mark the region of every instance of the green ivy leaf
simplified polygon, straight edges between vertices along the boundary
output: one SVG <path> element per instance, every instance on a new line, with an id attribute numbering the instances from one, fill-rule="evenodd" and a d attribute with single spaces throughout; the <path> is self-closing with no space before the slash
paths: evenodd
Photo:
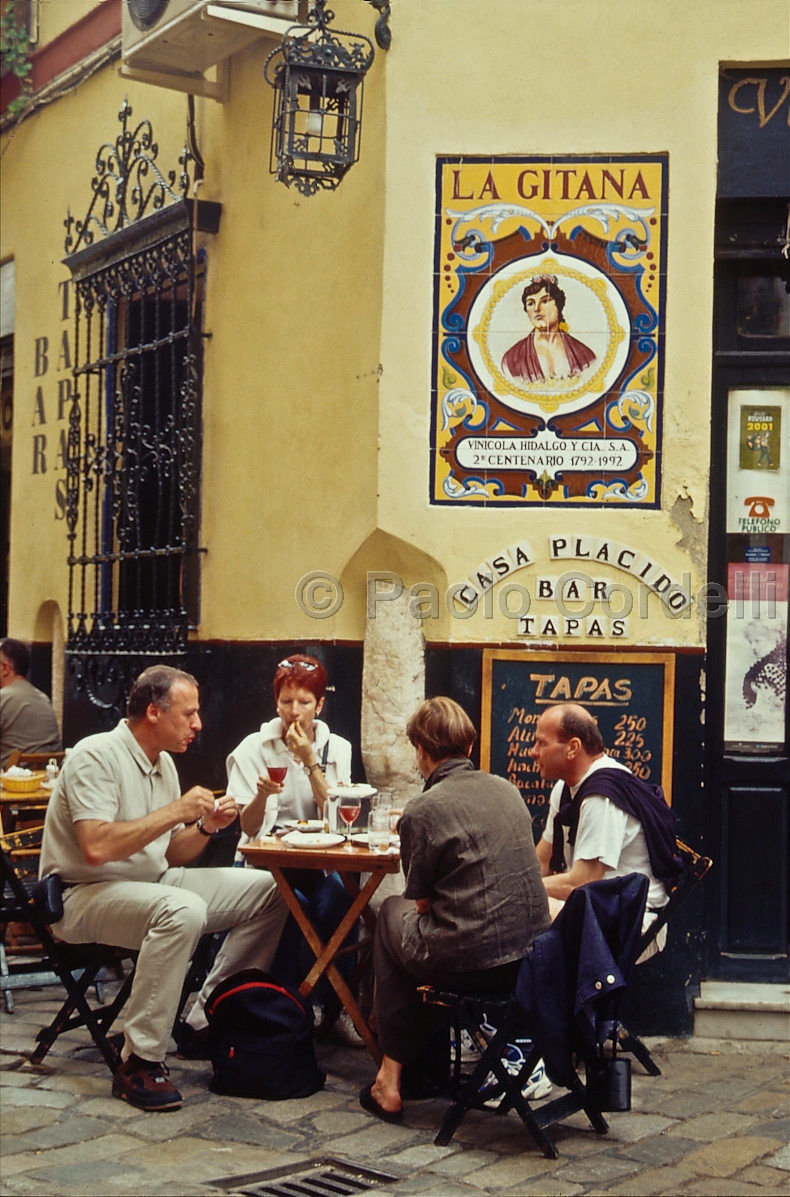
<path id="1" fill-rule="evenodd" d="M 7 106 L 10 115 L 16 116 L 25 108 L 32 94 L 29 79 L 32 69 L 30 58 L 31 45 L 24 12 L 20 14 L 16 13 L 18 0 L 8 0 L 0 24 L 0 57 L 3 71 L 13 74 L 20 82 L 22 89 L 21 94 Z"/>

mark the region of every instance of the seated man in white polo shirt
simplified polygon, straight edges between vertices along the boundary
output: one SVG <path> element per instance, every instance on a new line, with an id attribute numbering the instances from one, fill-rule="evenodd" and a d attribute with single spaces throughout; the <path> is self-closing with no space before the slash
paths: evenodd
<path id="1" fill-rule="evenodd" d="M 69 753 L 48 806 L 41 855 L 40 875 L 59 874 L 65 884 L 63 917 L 52 930 L 67 943 L 94 942 L 140 950 L 126 1011 L 122 1062 L 113 1079 L 113 1095 L 145 1110 L 160 1111 L 179 1107 L 183 1098 L 170 1080 L 164 1061 L 188 964 L 203 933 L 230 930 L 188 1019 L 195 1031 L 207 1026 L 203 1006 L 215 984 L 246 967 L 268 968 L 288 912 L 269 873 L 251 870 L 183 868 L 199 855 L 209 837 L 233 821 L 238 810 L 232 797 L 215 799 L 211 791 L 197 785 L 182 796 L 171 752 L 185 752 L 200 728 L 198 685 L 191 675 L 161 664 L 145 670 L 133 685 L 126 715 L 114 730 L 85 738 Z"/>

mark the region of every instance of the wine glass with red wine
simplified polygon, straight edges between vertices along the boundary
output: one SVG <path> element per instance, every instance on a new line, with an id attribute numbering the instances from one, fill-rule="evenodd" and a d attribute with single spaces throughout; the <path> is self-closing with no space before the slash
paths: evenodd
<path id="1" fill-rule="evenodd" d="M 359 816 L 361 809 L 361 805 L 359 801 L 354 802 L 346 799 L 341 799 L 338 811 L 347 828 L 346 833 L 347 845 L 351 846 L 351 834 L 350 830 L 351 826 Z"/>

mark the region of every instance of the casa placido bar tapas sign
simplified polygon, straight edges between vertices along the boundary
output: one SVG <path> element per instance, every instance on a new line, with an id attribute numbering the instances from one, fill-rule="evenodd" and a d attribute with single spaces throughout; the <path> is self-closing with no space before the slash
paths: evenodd
<path id="1" fill-rule="evenodd" d="M 544 781 L 529 753 L 535 738 L 535 727 L 542 712 L 558 702 L 571 700 L 581 704 L 596 718 L 609 754 L 648 783 L 662 785 L 667 799 L 671 801 L 674 686 L 675 659 L 671 653 L 579 653 L 485 650 L 483 660 L 481 768 L 511 781 L 519 789 L 532 815 L 536 837 L 544 826 L 553 782 Z"/>
<path id="2" fill-rule="evenodd" d="M 512 159 L 440 157 L 437 167 L 431 501 L 437 504 L 501 505 L 554 504 L 658 507 L 660 499 L 659 470 L 662 402 L 668 167 L 667 155 Z"/>

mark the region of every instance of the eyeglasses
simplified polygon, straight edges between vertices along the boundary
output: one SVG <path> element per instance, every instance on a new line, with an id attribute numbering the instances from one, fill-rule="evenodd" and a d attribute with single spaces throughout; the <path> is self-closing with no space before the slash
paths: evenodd
<path id="1" fill-rule="evenodd" d="M 277 667 L 278 669 L 287 668 L 297 668 L 309 672 L 315 671 L 319 667 L 318 663 L 299 661 L 282 660 Z"/>

